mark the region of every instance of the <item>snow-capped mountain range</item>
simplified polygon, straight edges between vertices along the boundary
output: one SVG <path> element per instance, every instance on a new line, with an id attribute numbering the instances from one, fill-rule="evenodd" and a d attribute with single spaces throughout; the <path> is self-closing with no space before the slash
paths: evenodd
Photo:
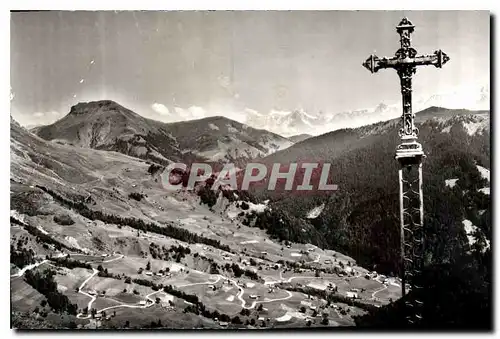
<path id="1" fill-rule="evenodd" d="M 153 105 L 156 110 L 161 105 L 163 121 L 168 122 L 183 121 L 218 115 L 225 115 L 229 118 L 258 129 L 263 129 L 287 137 L 303 134 L 318 135 L 342 128 L 354 128 L 369 124 L 396 118 L 401 115 L 401 102 L 391 103 L 383 102 L 374 107 L 338 112 L 321 112 L 317 113 L 307 112 L 301 109 L 290 111 L 271 110 L 265 113 L 248 108 L 241 111 L 233 112 L 228 115 L 218 111 L 212 112 L 196 106 L 185 109 L 177 107 L 171 112 L 163 105 L 155 103 Z M 414 98 L 413 107 L 414 113 L 433 106 L 454 109 L 489 110 L 490 95 L 488 86 L 465 85 L 450 91 L 424 98 Z"/>

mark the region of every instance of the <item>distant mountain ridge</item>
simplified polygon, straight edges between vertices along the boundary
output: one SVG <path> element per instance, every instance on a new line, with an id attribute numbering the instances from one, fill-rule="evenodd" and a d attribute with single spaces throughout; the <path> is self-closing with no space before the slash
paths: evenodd
<path id="1" fill-rule="evenodd" d="M 300 134 L 298 135 L 294 135 L 290 137 L 287 138 L 295 143 L 303 141 L 314 136 L 310 135 L 311 134 Z"/>
<path id="2" fill-rule="evenodd" d="M 314 112 L 298 109 L 287 110 L 273 109 L 266 112 L 260 112 L 250 108 L 245 108 L 228 113 L 228 117 L 255 128 L 267 130 L 285 137 L 302 134 L 320 135 L 334 130 L 359 127 L 396 118 L 402 114 L 402 102 L 381 102 L 376 105 L 369 107 L 362 107 L 348 110 L 336 111 L 335 110 Z M 464 84 L 452 90 L 434 94 L 429 97 L 413 97 L 413 111 L 417 112 L 433 107 L 442 107 L 448 109 L 465 109 L 476 111 L 490 109 L 490 101 L 489 86 Z M 210 110 L 206 110 L 202 107 L 195 106 L 188 109 L 176 107 L 168 117 L 168 122 L 181 121 L 187 121 L 221 114 Z"/>
<path id="3" fill-rule="evenodd" d="M 302 239 L 317 245 L 336 249 L 347 253 L 366 266 L 393 273 L 398 271 L 398 201 L 397 162 L 394 158 L 396 146 L 401 142 L 398 133 L 400 125 L 399 118 L 353 129 L 342 129 L 308 139 L 262 159 L 263 164 L 299 162 L 322 162 L 331 164 L 330 173 L 332 183 L 339 185 L 333 194 L 315 190 L 307 194 L 290 194 L 283 190 L 284 183 L 278 183 L 276 191 L 269 191 L 259 186 L 254 186 L 253 194 L 262 200 L 270 199 L 269 208 L 289 217 L 288 222 L 267 228 L 270 234 L 286 240 Z M 426 222 L 430 231 L 444 237 L 447 232 L 451 235 L 449 244 L 436 246 L 432 255 L 441 260 L 452 260 L 450 247 L 454 246 L 467 248 L 463 220 L 473 220 L 474 226 L 479 224 L 487 239 L 491 239 L 490 223 L 488 214 L 481 214 L 489 210 L 489 190 L 476 165 L 490 170 L 490 115 L 488 111 L 453 110 L 436 107 L 432 107 L 416 114 L 417 126 L 420 130 L 419 141 L 423 146 L 426 157 L 424 161 L 424 183 Z M 312 220 L 306 216 L 321 205 L 321 213 Z M 454 188 L 447 188 L 446 181 L 455 178 L 459 181 Z M 302 178 L 296 175 L 293 187 L 302 183 Z"/>
<path id="4" fill-rule="evenodd" d="M 270 132 L 256 129 L 223 117 L 213 117 L 169 124 L 145 118 L 113 101 L 106 100 L 78 104 L 72 107 L 69 113 L 61 119 L 50 125 L 37 127 L 31 131 L 44 139 L 56 141 L 82 147 L 115 151 L 143 159 L 147 159 L 164 164 L 180 161 L 241 161 L 249 159 L 262 157 L 294 144 L 285 138 Z"/>

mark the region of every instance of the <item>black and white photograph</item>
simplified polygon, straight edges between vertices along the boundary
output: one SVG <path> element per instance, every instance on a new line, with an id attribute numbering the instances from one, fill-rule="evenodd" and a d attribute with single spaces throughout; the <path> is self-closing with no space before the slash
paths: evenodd
<path id="1" fill-rule="evenodd" d="M 273 332 L 277 330 L 322 332 L 403 331 L 461 331 L 492 332 L 494 325 L 492 194 L 490 184 L 492 134 L 490 109 L 492 14 L 486 10 L 10 10 L 10 91 L 10 328 L 17 331 L 34 330 L 93 332 L 104 330 L 176 331 L 180 330 Z"/>

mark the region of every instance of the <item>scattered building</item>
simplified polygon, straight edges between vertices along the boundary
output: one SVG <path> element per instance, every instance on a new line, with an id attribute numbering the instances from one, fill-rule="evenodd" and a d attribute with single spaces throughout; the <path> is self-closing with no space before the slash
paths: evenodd
<path id="1" fill-rule="evenodd" d="M 346 291 L 346 295 L 348 298 L 352 298 L 354 299 L 358 298 L 358 294 L 356 292 L 348 291 L 347 293 Z"/>
<path id="2" fill-rule="evenodd" d="M 249 298 L 254 299 L 256 299 L 260 296 L 256 295 L 253 294 L 249 296 L 251 297 Z"/>
<path id="3" fill-rule="evenodd" d="M 139 303 L 139 305 L 144 306 L 146 305 L 146 300 L 141 300 Z"/>

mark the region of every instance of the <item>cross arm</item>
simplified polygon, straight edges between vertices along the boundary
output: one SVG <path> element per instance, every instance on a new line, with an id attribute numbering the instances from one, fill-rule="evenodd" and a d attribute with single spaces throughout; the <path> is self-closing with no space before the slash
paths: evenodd
<path id="1" fill-rule="evenodd" d="M 434 52 L 434 54 L 419 56 L 414 57 L 413 59 L 413 63 L 415 66 L 428 65 L 433 65 L 438 68 L 441 68 L 450 58 L 445 53 L 440 50 Z"/>
<path id="2" fill-rule="evenodd" d="M 395 57 L 389 58 L 380 58 L 375 55 L 372 54 L 363 64 L 364 67 L 368 69 L 371 73 L 375 73 L 376 72 L 380 69 L 389 68 L 394 68 L 397 64 L 398 60 L 399 59 Z"/>
<path id="3" fill-rule="evenodd" d="M 380 69 L 388 68 L 392 68 L 396 69 L 403 66 L 416 66 L 433 65 L 436 67 L 440 68 L 450 59 L 445 53 L 440 50 L 434 52 L 434 54 L 410 57 L 402 57 L 398 56 L 390 58 L 380 58 L 375 55 L 371 55 L 363 64 L 363 66 L 373 73 L 377 72 Z"/>

